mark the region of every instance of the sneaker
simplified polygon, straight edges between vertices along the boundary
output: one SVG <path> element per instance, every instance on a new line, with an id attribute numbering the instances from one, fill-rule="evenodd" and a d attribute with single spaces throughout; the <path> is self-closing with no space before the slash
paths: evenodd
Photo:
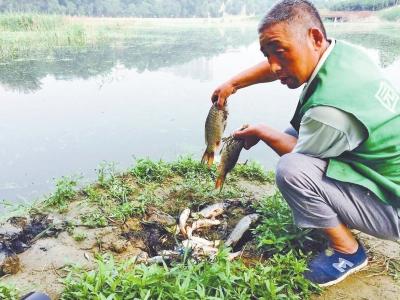
<path id="1" fill-rule="evenodd" d="M 329 248 L 317 256 L 309 263 L 308 268 L 304 275 L 307 279 L 321 287 L 326 287 L 337 283 L 343 280 L 348 276 L 364 268 L 368 263 L 368 259 L 365 250 L 360 243 L 357 251 L 353 254 L 345 254 Z"/>

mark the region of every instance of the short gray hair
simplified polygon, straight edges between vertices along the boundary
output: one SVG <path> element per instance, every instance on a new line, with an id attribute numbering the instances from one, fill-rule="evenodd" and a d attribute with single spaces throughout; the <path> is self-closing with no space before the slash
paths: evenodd
<path id="1" fill-rule="evenodd" d="M 283 22 L 291 23 L 292 21 L 299 20 L 308 20 L 311 26 L 314 26 L 320 29 L 323 34 L 325 39 L 327 39 L 326 31 L 319 13 L 315 7 L 310 1 L 304 0 L 281 0 L 274 5 L 265 16 L 260 23 L 258 28 L 258 32 L 261 33 L 267 28 L 275 24 Z"/>

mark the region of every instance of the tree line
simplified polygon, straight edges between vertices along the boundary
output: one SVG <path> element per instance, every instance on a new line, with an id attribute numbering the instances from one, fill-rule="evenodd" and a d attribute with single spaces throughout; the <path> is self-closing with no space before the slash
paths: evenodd
<path id="1" fill-rule="evenodd" d="M 14 0 L 0 1 L 0 12 L 31 12 L 86 16 L 108 16 L 112 17 L 121 16 L 146 17 L 219 17 L 225 14 L 237 15 L 241 14 L 252 15 L 256 15 L 263 14 L 272 4 L 275 0 Z"/>
<path id="2" fill-rule="evenodd" d="M 330 8 L 333 10 L 342 11 L 342 10 L 353 11 L 361 11 L 365 10 L 370 11 L 375 11 L 380 10 L 397 5 L 400 5 L 400 0 L 366 0 L 362 1 L 358 0 L 345 0 L 333 4 Z"/>
<path id="3" fill-rule="evenodd" d="M 39 13 L 102 17 L 100 16 L 115 17 L 119 16 L 126 17 L 220 17 L 226 15 L 263 15 L 273 4 L 276 0 L 6 0 L 0 0 L 0 12 Z M 332 1 L 324 0 L 311 0 L 318 7 L 326 7 L 336 10 L 379 10 L 393 5 L 400 4 L 400 0 L 336 0 Z"/>

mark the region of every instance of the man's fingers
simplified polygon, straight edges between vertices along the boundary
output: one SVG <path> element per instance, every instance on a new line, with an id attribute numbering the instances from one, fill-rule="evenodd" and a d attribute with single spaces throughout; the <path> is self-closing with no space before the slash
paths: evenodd
<path id="1" fill-rule="evenodd" d="M 214 93 L 211 98 L 211 99 L 213 103 L 217 102 L 219 97 L 218 94 Z"/>
<path id="2" fill-rule="evenodd" d="M 225 104 L 226 98 L 220 96 L 218 99 L 217 106 L 220 110 L 221 109 L 223 108 Z"/>

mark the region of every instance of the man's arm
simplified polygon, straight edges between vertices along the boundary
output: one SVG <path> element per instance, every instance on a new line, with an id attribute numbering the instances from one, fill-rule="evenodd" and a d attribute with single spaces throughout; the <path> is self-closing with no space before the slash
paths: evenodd
<path id="1" fill-rule="evenodd" d="M 245 142 L 244 148 L 248 150 L 249 149 L 256 144 L 261 140 L 273 149 L 277 154 L 281 156 L 288 153 L 292 152 L 295 147 L 297 142 L 297 138 L 293 136 L 286 133 L 281 132 L 267 125 L 261 124 L 250 126 L 243 130 L 237 131 L 234 133 L 234 137 L 243 138 Z"/>
<path id="2" fill-rule="evenodd" d="M 212 97 L 212 101 L 215 102 L 217 101 L 218 107 L 221 108 L 225 103 L 228 97 L 233 94 L 239 89 L 252 85 L 260 83 L 270 82 L 276 80 L 277 78 L 276 74 L 271 71 L 270 65 L 267 60 L 262 62 L 238 74 L 220 86 L 213 92 Z"/>

